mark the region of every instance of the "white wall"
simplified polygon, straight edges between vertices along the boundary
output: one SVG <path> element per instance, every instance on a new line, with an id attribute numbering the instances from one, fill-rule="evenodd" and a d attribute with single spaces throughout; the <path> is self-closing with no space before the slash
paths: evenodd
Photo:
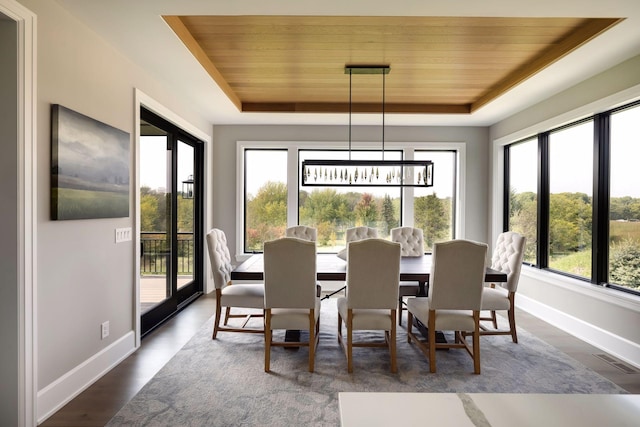
<path id="1" fill-rule="evenodd" d="M 3 348 L 0 354 L 0 419 L 5 425 L 18 425 L 19 367 L 18 356 L 19 352 L 18 275 L 18 203 L 17 199 L 18 177 L 17 161 L 18 157 L 18 136 L 17 115 L 18 109 L 17 24 L 0 13 L 0 120 L 2 156 L 0 156 L 0 193 L 3 199 L 0 209 L 0 269 L 2 275 L 0 290 L 0 339 Z"/>
<path id="2" fill-rule="evenodd" d="M 99 377 L 133 349 L 135 279 L 134 242 L 114 244 L 114 228 L 134 227 L 134 155 L 135 115 L 134 88 L 138 88 L 205 133 L 210 133 L 210 124 L 190 111 L 187 100 L 181 98 L 180 94 L 171 92 L 171 85 L 157 80 L 125 58 L 54 2 L 22 0 L 22 4 L 38 16 L 38 129 L 37 225 L 38 229 L 37 350 L 38 417 L 41 421 Z M 50 104 L 60 104 L 131 134 L 131 183 L 130 214 L 127 218 L 63 221 L 50 221 Z M 101 341 L 99 324 L 110 320 L 110 336 Z"/>
<path id="3" fill-rule="evenodd" d="M 518 291 L 518 300 L 521 307 L 591 343 L 639 367 L 640 365 L 640 298 L 618 291 L 604 288 L 531 268 L 524 268 Z M 501 220 L 502 166 L 500 158 L 504 144 L 625 103 L 640 97 L 640 55 L 618 65 L 551 98 L 492 126 L 491 133 L 493 156 L 492 180 L 493 186 L 491 209 L 493 237 L 500 231 Z"/>
<path id="4" fill-rule="evenodd" d="M 232 255 L 236 253 L 236 221 L 241 219 L 242 212 L 236 212 L 236 141 L 346 141 L 348 137 L 348 126 L 246 126 L 214 125 L 213 172 L 214 179 L 213 186 L 213 225 L 225 231 Z M 420 142 L 453 143 L 466 142 L 466 169 L 464 174 L 466 179 L 465 212 L 465 237 L 473 240 L 487 241 L 489 181 L 488 171 L 489 153 L 488 129 L 476 127 L 385 127 L 385 142 L 416 142 L 417 149 Z M 381 138 L 379 125 L 353 128 L 353 142 L 369 142 L 373 144 Z M 435 170 L 437 180 L 437 164 Z"/>

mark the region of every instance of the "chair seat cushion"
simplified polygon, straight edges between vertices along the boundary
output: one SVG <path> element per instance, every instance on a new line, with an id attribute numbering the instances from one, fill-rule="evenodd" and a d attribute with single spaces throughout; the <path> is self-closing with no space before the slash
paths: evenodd
<path id="1" fill-rule="evenodd" d="M 353 309 L 353 330 L 381 330 L 390 331 L 395 320 L 391 318 L 391 313 L 390 309 Z M 348 314 L 348 301 L 346 297 L 342 297 L 337 300 L 338 311 L 341 317 L 346 321 Z"/>
<path id="2" fill-rule="evenodd" d="M 261 284 L 233 284 L 227 286 L 222 289 L 221 305 L 224 306 L 251 308 L 264 308 L 264 286 Z"/>
<path id="3" fill-rule="evenodd" d="M 500 287 L 494 288 L 486 287 L 483 288 L 482 305 L 482 310 L 508 310 L 510 307 L 510 302 L 508 296 L 508 291 L 505 289 Z"/>
<path id="4" fill-rule="evenodd" d="M 436 313 L 435 325 L 437 330 L 448 331 L 469 331 L 471 332 L 475 330 L 475 323 L 473 317 L 473 312 L 469 310 L 437 310 Z M 407 308 L 417 319 L 425 325 L 427 325 L 429 320 L 429 298 L 410 298 L 407 302 Z"/>
<path id="5" fill-rule="evenodd" d="M 287 308 L 271 308 L 271 330 L 282 329 L 309 330 L 309 309 Z M 318 321 L 320 314 L 320 299 L 316 298 L 316 305 L 314 313 L 315 321 Z"/>

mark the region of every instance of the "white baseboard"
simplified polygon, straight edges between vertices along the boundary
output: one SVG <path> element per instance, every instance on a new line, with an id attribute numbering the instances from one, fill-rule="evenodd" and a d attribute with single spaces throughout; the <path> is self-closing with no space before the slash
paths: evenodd
<path id="1" fill-rule="evenodd" d="M 98 353 L 41 390 L 37 394 L 37 422 L 40 424 L 117 365 L 136 350 L 135 345 L 135 333 L 131 331 L 105 349 Z"/>
<path id="2" fill-rule="evenodd" d="M 613 334 L 594 325 L 539 302 L 524 295 L 518 294 L 516 301 L 516 306 L 521 309 L 604 351 L 636 367 L 640 368 L 640 345 L 624 338 Z"/>

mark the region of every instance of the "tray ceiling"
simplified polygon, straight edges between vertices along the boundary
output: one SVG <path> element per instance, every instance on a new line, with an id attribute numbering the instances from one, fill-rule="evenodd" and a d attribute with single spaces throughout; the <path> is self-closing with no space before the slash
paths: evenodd
<path id="1" fill-rule="evenodd" d="M 427 113 L 466 114 L 474 112 L 622 20 L 615 18 L 530 18 L 448 17 L 287 16 L 163 16 L 165 20 L 197 60 L 238 109 L 245 112 L 347 112 L 349 108 L 349 75 L 344 72 L 345 65 L 389 65 L 391 70 L 385 79 L 385 111 L 389 113 Z M 352 79 L 352 106 L 354 112 L 380 112 L 382 104 L 382 75 L 354 75 Z"/>

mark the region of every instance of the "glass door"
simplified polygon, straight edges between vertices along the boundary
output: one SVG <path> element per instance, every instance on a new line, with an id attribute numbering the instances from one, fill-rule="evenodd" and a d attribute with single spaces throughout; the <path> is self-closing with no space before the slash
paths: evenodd
<path id="1" fill-rule="evenodd" d="M 195 196 L 194 189 L 194 147 L 183 141 L 178 140 L 178 152 L 177 173 L 180 194 L 177 198 L 177 247 L 178 255 L 177 284 L 179 290 L 193 282 L 194 278 L 194 237 L 195 233 L 194 220 L 194 200 Z"/>
<path id="2" fill-rule="evenodd" d="M 142 108 L 140 132 L 140 271 L 140 305 L 142 336 L 167 319 L 187 304 L 202 294 L 202 204 L 201 200 L 202 152 L 202 143 L 167 121 Z"/>

